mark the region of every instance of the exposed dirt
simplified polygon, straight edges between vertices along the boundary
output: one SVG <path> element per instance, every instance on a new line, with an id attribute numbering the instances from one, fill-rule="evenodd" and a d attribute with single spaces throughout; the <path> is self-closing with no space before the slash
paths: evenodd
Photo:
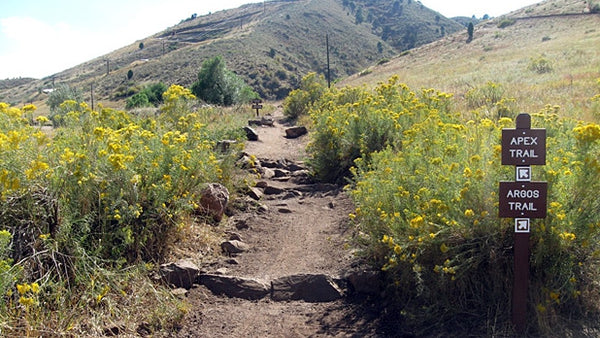
<path id="1" fill-rule="evenodd" d="M 339 187 L 315 184 L 298 184 L 275 179 L 265 180 L 271 186 L 296 189 L 302 192 L 301 196 L 288 194 L 266 195 L 259 201 L 267 207 L 269 211 L 236 214 L 227 219 L 230 223 L 242 219 L 249 225 L 247 229 L 233 229 L 251 249 L 234 257 L 237 264 L 231 262 L 231 258 L 223 256 L 223 262 L 208 268 L 211 273 L 219 269 L 228 275 L 256 278 L 267 281 L 282 276 L 305 273 L 320 273 L 339 277 L 355 263 L 349 243 L 350 231 L 347 223 L 348 215 L 353 209 L 352 202 Z M 386 335 L 382 328 L 390 326 L 382 323 L 380 310 L 366 302 L 348 297 L 331 302 L 315 303 L 300 301 L 276 302 L 268 297 L 255 301 L 232 298 L 214 294 L 203 286 L 194 286 L 187 295 L 187 301 L 192 305 L 183 327 L 175 336 L 182 337 L 312 337 L 329 336 L 342 337 L 355 336 L 359 337 Z M 308 135 L 293 140 L 285 137 L 285 126 L 276 114 L 276 121 L 273 127 L 265 126 L 253 127 L 259 134 L 259 141 L 247 143 L 246 152 L 262 159 L 293 161 L 301 166 Z"/>

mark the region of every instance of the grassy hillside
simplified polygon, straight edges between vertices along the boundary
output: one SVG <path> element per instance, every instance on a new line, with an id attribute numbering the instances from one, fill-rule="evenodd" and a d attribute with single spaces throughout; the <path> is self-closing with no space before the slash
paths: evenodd
<path id="1" fill-rule="evenodd" d="M 440 28 L 444 24 L 447 35 L 462 27 L 412 0 L 405 3 L 402 15 L 388 16 L 388 7 L 392 6 L 392 1 L 352 1 L 358 6 L 351 9 L 346 0 L 304 0 L 299 1 L 269 1 L 183 20 L 179 24 L 110 53 L 44 79 L 0 91 L 0 100 L 16 105 L 33 101 L 43 113 L 46 108 L 43 103 L 47 98 L 40 90 L 64 83 L 90 94 L 93 85 L 96 102 L 101 101 L 108 106 L 121 107 L 123 99 L 137 90 L 144 84 L 161 81 L 167 84 L 177 83 L 188 87 L 195 81 L 202 62 L 217 55 L 223 55 L 229 69 L 242 76 L 264 99 L 283 99 L 291 89 L 296 88 L 301 77 L 309 71 L 325 72 L 327 60 L 325 36 L 329 34 L 332 78 L 337 79 L 348 76 L 382 59 L 388 58 L 411 46 L 430 42 L 442 36 Z M 364 21 L 356 21 L 356 12 L 359 8 L 365 12 Z M 127 74 L 131 70 L 134 76 L 128 81 Z"/>
<path id="2" fill-rule="evenodd" d="M 394 74 L 399 75 L 401 81 L 416 89 L 423 87 L 436 89 L 452 93 L 457 97 L 461 109 L 474 109 L 479 107 L 468 100 L 468 93 L 474 89 L 485 88 L 491 82 L 498 85 L 503 97 L 510 99 L 516 110 L 531 113 L 536 112 L 548 105 L 558 105 L 564 113 L 579 118 L 592 119 L 595 111 L 590 99 L 600 91 L 596 81 L 600 76 L 600 28 L 600 14 L 590 14 L 586 1 L 557 0 L 543 2 L 492 20 L 485 21 L 475 26 L 474 40 L 467 44 L 467 32 L 459 33 L 413 50 L 396 57 L 388 63 L 372 67 L 343 81 L 343 85 L 375 84 L 384 81 Z"/>

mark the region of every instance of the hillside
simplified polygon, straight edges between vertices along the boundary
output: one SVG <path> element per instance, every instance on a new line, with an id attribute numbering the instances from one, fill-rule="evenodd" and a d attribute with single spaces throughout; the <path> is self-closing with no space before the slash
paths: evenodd
<path id="1" fill-rule="evenodd" d="M 471 90 L 484 87 L 489 82 L 500 85 L 500 90 L 505 98 L 514 99 L 513 110 L 534 113 L 548 105 L 558 105 L 561 111 L 572 116 L 589 120 L 594 118 L 594 109 L 590 99 L 600 91 L 596 81 L 600 76 L 600 51 L 597 46 L 600 42 L 600 14 L 591 14 L 586 1 L 566 0 L 553 0 L 539 3 L 491 20 L 483 21 L 475 26 L 473 42 L 467 43 L 467 31 L 455 34 L 399 55 L 385 64 L 371 67 L 342 81 L 341 85 L 374 85 L 379 82 L 385 81 L 395 74 L 412 89 L 432 88 L 454 94 L 458 99 L 462 111 L 479 108 L 468 103 L 464 96 Z M 536 71 L 533 66 L 542 60 L 549 68 Z"/>
<path id="2" fill-rule="evenodd" d="M 236 9 L 222 11 L 199 17 L 191 17 L 172 27 L 105 55 L 41 80 L 23 84 L 0 92 L 0 99 L 17 105 L 26 102 L 35 102 L 43 112 L 46 98 L 40 91 L 64 83 L 88 93 L 93 84 L 95 99 L 109 106 L 122 106 L 122 99 L 143 84 L 161 81 L 168 84 L 174 83 L 189 86 L 194 82 L 203 61 L 216 55 L 223 55 L 229 69 L 242 76 L 264 99 L 281 99 L 298 84 L 301 77 L 311 71 L 324 72 L 327 66 L 326 35 L 329 35 L 332 79 L 337 79 L 348 76 L 384 58 L 388 58 L 408 48 L 428 43 L 443 36 L 464 28 L 415 1 L 406 1 L 395 15 L 387 15 L 394 2 L 385 0 L 300 0 L 294 1 L 268 1 L 264 3 L 246 5 Z M 132 80 L 126 80 L 129 69 L 133 72 Z M 359 11 L 365 15 L 362 20 L 356 19 Z"/>

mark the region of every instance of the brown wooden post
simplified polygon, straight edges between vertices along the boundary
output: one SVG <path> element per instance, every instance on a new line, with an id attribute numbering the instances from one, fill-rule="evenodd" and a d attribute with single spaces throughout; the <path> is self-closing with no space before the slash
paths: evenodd
<path id="1" fill-rule="evenodd" d="M 520 114 L 516 120 L 516 129 L 502 129 L 502 165 L 515 165 L 515 182 L 500 182 L 499 189 L 499 217 L 515 218 L 514 247 L 514 279 L 512 297 L 512 321 L 515 331 L 520 334 L 525 332 L 527 325 L 527 304 L 528 296 L 531 218 L 545 218 L 547 211 L 547 182 L 532 182 L 532 174 L 531 165 L 545 165 L 546 157 L 546 129 L 531 129 L 531 116 L 527 114 Z"/>

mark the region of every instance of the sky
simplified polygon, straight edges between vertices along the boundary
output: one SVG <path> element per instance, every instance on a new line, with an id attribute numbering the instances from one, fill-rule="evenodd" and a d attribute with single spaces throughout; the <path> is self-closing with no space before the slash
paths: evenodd
<path id="1" fill-rule="evenodd" d="M 194 14 L 199 16 L 225 9 L 235 8 L 244 4 L 262 2 L 257 0 L 81 0 L 0 0 L 0 79 L 23 77 L 42 78 L 54 74 L 143 39 L 176 24 Z M 495 17 L 540 1 L 541 0 L 420 0 L 423 4 L 447 17 L 474 15 L 479 18 L 486 14 Z"/>

